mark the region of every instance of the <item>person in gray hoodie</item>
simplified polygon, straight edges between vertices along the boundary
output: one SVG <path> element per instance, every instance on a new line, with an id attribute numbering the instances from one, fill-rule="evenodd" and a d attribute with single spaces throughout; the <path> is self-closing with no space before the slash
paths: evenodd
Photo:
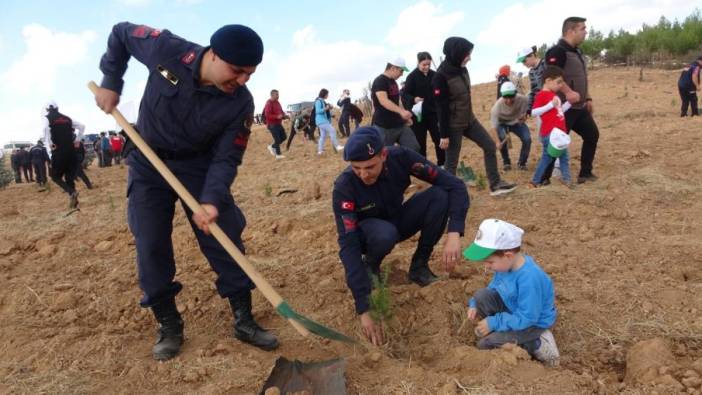
<path id="1" fill-rule="evenodd" d="M 473 48 L 473 44 L 465 38 L 459 37 L 451 37 L 445 40 L 443 51 L 445 59 L 440 65 L 432 81 L 433 92 L 436 100 L 439 119 L 440 147 L 446 151 L 445 169 L 455 176 L 461 149 L 462 137 L 466 137 L 474 142 L 483 150 L 485 167 L 490 188 L 490 194 L 494 196 L 509 193 L 515 190 L 517 185 L 504 182 L 500 177 L 497 167 L 496 149 L 501 146 L 500 142 L 495 142 L 474 115 L 472 108 L 470 77 L 465 65 L 470 61 Z"/>

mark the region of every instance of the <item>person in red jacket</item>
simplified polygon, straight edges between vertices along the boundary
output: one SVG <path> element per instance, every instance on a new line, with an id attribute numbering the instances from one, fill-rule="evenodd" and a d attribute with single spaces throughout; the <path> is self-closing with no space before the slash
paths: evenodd
<path id="1" fill-rule="evenodd" d="M 273 144 L 269 145 L 268 148 L 269 152 L 277 159 L 283 159 L 284 157 L 281 153 L 280 147 L 287 137 L 284 129 L 282 125 L 282 120 L 289 117 L 284 113 L 281 105 L 278 100 L 279 96 L 279 92 L 275 89 L 270 92 L 270 98 L 266 103 L 263 110 L 263 113 L 268 130 L 271 132 L 273 139 Z"/>
<path id="2" fill-rule="evenodd" d="M 124 141 L 122 137 L 113 131 L 109 131 L 109 140 L 112 151 L 116 164 L 120 164 L 122 150 Z"/>

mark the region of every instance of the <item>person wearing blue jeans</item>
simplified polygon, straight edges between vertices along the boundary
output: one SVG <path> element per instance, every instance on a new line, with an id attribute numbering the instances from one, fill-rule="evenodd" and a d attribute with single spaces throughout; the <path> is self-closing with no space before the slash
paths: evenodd
<path id="1" fill-rule="evenodd" d="M 506 139 L 508 131 L 514 134 L 520 139 L 522 145 L 521 146 L 518 162 L 518 166 L 520 170 L 526 170 L 532 141 L 529 128 L 525 123 L 521 122 L 512 125 L 502 124 L 498 125 L 497 132 L 501 142 Z M 511 168 L 511 161 L 507 144 L 503 143 L 500 149 L 500 152 L 503 160 L 503 164 L 505 169 Z"/>
<path id="2" fill-rule="evenodd" d="M 318 143 L 317 155 L 322 155 L 324 151 L 324 145 L 327 135 L 331 139 L 332 147 L 335 152 L 343 149 L 343 146 L 338 143 L 335 130 L 331 124 L 331 120 L 328 112 L 331 107 L 325 100 L 328 97 L 329 93 L 327 89 L 321 89 L 318 97 L 315 101 L 314 107 L 315 109 L 315 121 L 320 130 L 320 137 Z"/>
<path id="3" fill-rule="evenodd" d="M 547 150 L 550 135 L 548 136 L 541 137 L 542 147 L 542 156 L 538 164 L 534 175 L 531 181 L 532 185 L 540 185 L 546 172 L 554 163 L 556 159 L 548 154 Z M 569 166 L 569 154 L 567 148 L 558 158 L 560 162 L 561 178 L 562 182 L 567 185 L 572 185 L 572 181 Z"/>
<path id="4" fill-rule="evenodd" d="M 503 161 L 503 168 L 505 171 L 512 170 L 511 161 L 509 157 L 508 145 L 506 142 L 507 133 L 511 132 L 518 136 L 522 144 L 518 164 L 520 170 L 526 170 L 531 144 L 531 138 L 529 129 L 525 122 L 526 117 L 528 110 L 528 97 L 517 93 L 516 86 L 510 81 L 506 81 L 501 85 L 500 90 L 501 96 L 492 107 L 491 112 L 491 123 L 498 139 L 496 143 L 499 148 Z"/>

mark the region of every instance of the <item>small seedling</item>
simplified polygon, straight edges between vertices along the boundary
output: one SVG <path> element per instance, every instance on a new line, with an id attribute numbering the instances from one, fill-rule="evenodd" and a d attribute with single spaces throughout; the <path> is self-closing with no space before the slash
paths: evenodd
<path id="1" fill-rule="evenodd" d="M 267 197 L 271 197 L 272 195 L 272 187 L 269 182 L 264 185 L 264 192 Z"/>
<path id="2" fill-rule="evenodd" d="M 476 177 L 473 170 L 470 166 L 466 166 L 462 160 L 459 164 L 457 171 L 457 175 L 465 182 L 469 185 L 474 186 L 476 181 Z"/>
<path id="3" fill-rule="evenodd" d="M 484 174 L 480 173 L 477 175 L 476 186 L 478 190 L 482 190 L 486 189 L 487 185 L 487 180 Z"/>
<path id="4" fill-rule="evenodd" d="M 371 279 L 373 283 L 374 289 L 371 293 L 369 301 L 370 303 L 370 314 L 374 321 L 379 322 L 386 322 L 392 317 L 392 313 L 390 295 L 390 291 L 387 286 L 387 280 L 389 276 L 390 269 L 390 265 L 385 265 L 379 276 L 371 275 Z"/>

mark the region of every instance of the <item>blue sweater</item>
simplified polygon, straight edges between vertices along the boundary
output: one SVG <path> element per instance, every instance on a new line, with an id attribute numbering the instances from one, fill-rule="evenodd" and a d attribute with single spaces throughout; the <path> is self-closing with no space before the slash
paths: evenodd
<path id="1" fill-rule="evenodd" d="M 496 314 L 486 318 L 491 331 L 501 332 L 522 330 L 534 326 L 547 329 L 554 325 L 557 314 L 555 304 L 554 287 L 551 279 L 534 260 L 531 256 L 525 255 L 525 263 L 519 270 L 511 272 L 496 272 L 488 287 L 497 291 L 509 311 Z M 469 304 L 473 309 L 476 305 L 472 297 Z"/>
<path id="2" fill-rule="evenodd" d="M 320 126 L 321 125 L 330 123 L 330 121 L 327 117 L 327 113 L 324 100 L 320 98 L 315 99 L 315 121 L 316 125 Z"/>

